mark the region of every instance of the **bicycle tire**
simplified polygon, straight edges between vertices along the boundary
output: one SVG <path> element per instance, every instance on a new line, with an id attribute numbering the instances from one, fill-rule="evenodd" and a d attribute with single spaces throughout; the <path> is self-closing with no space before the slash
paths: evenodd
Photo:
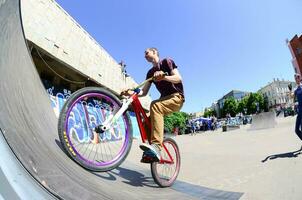
<path id="1" fill-rule="evenodd" d="M 177 143 L 171 138 L 166 138 L 163 140 L 163 144 L 169 149 L 169 153 L 173 156 L 174 162 L 173 164 L 163 163 L 159 162 L 155 162 L 151 163 L 151 173 L 154 180 L 160 187 L 170 187 L 175 181 L 176 180 L 180 170 L 180 166 L 181 162 L 179 149 Z M 161 171 L 166 171 L 167 173 L 170 169 L 171 175 L 169 176 L 162 174 Z M 163 158 L 166 158 L 164 157 L 168 155 L 167 154 L 164 149 L 161 152 Z M 170 146 L 170 149 L 168 145 L 172 146 L 172 149 Z"/>
<path id="2" fill-rule="evenodd" d="M 122 127 L 119 133 L 121 135 L 116 136 L 115 129 L 106 131 L 101 138 L 101 134 L 97 134 L 93 131 L 92 124 L 98 120 L 89 115 L 91 111 L 100 112 L 104 108 L 108 114 L 110 110 L 109 104 L 112 104 L 115 110 L 120 108 L 122 104 L 120 100 L 112 93 L 102 88 L 96 87 L 85 87 L 73 93 L 66 101 L 60 113 L 58 124 L 58 133 L 60 141 L 64 150 L 70 158 L 71 158 L 78 164 L 86 169 L 93 171 L 103 172 L 111 170 L 119 166 L 126 158 L 131 148 L 132 142 L 132 127 L 130 118 L 127 112 L 122 115 L 117 123 Z M 88 133 L 84 139 L 83 135 L 80 136 L 75 134 L 75 129 L 69 127 L 70 123 L 75 121 L 77 112 L 73 112 L 77 105 L 78 105 L 85 110 L 85 120 L 82 119 L 83 116 L 78 116 L 84 121 L 86 120 L 79 132 L 83 132 Z M 98 150 L 103 148 L 103 149 L 114 145 L 114 142 L 121 143 L 120 148 L 115 149 L 111 159 L 107 154 L 112 152 L 114 150 L 110 149 L 104 153 L 99 154 Z M 83 147 L 87 145 L 85 153 L 81 153 L 77 146 Z M 94 158 L 89 159 L 92 152 L 95 153 Z M 95 139 L 99 143 L 92 144 Z M 86 151 L 90 151 L 89 155 L 85 155 Z M 75 144 L 76 139 L 81 142 Z M 105 116 L 102 115 L 103 120 L 105 120 Z M 105 109 L 105 102 L 108 104 Z M 80 137 L 84 142 L 80 141 Z M 91 120 L 92 117 L 95 121 Z M 99 105 L 94 105 L 93 103 L 97 104 Z M 109 134 L 108 131 L 112 131 Z M 111 139 L 108 139 L 109 135 Z M 78 129 L 79 125 L 76 126 Z"/>

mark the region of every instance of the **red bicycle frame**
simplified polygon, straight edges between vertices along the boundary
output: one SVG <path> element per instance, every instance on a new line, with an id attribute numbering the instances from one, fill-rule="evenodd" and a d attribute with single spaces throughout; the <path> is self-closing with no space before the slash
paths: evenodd
<path id="1" fill-rule="evenodd" d="M 151 129 L 151 123 L 149 117 L 147 117 L 146 113 L 143 108 L 139 100 L 137 91 L 136 93 L 135 91 L 131 96 L 130 99 L 131 97 L 133 101 L 132 104 L 133 108 L 136 115 L 137 121 L 139 128 L 142 141 L 144 143 L 148 142 L 150 145 L 150 141 L 148 141 L 147 134 L 145 127 L 149 129 L 150 131 Z M 170 153 L 164 143 L 162 143 L 164 151 L 167 153 L 169 159 L 163 159 L 162 156 L 159 162 L 159 163 L 163 164 L 164 163 L 173 164 L 174 162 L 174 161 Z M 145 126 L 144 125 L 145 123 Z"/>

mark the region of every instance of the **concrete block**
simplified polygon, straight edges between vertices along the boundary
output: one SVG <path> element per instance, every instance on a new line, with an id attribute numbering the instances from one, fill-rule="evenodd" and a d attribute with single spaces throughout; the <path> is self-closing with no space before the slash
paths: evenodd
<path id="1" fill-rule="evenodd" d="M 276 116 L 275 112 L 266 112 L 262 113 L 256 114 L 252 116 L 252 123 L 250 127 L 250 130 L 254 130 L 263 129 L 273 128 L 275 127 L 277 123 L 276 120 Z"/>

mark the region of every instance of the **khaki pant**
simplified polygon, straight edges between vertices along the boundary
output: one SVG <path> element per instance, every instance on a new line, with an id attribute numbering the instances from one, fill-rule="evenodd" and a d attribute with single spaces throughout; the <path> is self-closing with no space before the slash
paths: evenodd
<path id="1" fill-rule="evenodd" d="M 151 133 L 152 134 L 148 135 L 148 139 L 152 142 L 150 143 L 156 144 L 162 147 L 163 138 L 164 132 L 164 116 L 168 115 L 174 112 L 176 112 L 180 110 L 182 106 L 184 101 L 183 96 L 178 93 L 176 93 L 159 99 L 152 102 L 150 108 L 151 131 Z"/>

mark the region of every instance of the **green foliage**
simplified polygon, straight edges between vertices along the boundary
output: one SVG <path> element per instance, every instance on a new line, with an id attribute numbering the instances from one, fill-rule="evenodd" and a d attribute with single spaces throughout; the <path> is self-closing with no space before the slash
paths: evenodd
<path id="1" fill-rule="evenodd" d="M 234 97 L 230 97 L 226 99 L 223 106 L 223 113 L 224 117 L 227 113 L 231 113 L 229 114 L 233 117 L 236 115 L 237 111 L 238 104 Z"/>
<path id="2" fill-rule="evenodd" d="M 245 114 L 245 110 L 243 110 L 247 108 L 247 104 L 248 98 L 250 96 L 246 96 L 244 97 L 239 101 L 237 109 L 237 113 L 241 113 Z"/>
<path id="3" fill-rule="evenodd" d="M 239 113 L 248 114 L 255 114 L 257 111 L 257 103 L 259 107 L 259 112 L 263 111 L 267 112 L 269 107 L 267 96 L 266 98 L 260 93 L 250 93 L 250 94 L 244 97 L 240 100 L 239 101 L 234 98 L 235 97 L 230 97 L 225 100 L 224 103 L 222 110 L 222 115 L 224 118 L 228 112 L 232 117 L 237 116 L 235 115 Z M 204 114 L 204 118 L 212 115 L 211 110 L 205 110 Z"/>
<path id="4" fill-rule="evenodd" d="M 168 132 L 172 133 L 174 127 L 179 127 L 179 131 L 182 133 L 184 133 L 186 128 L 186 122 L 188 118 L 188 114 L 184 112 L 176 112 L 164 117 L 164 124 L 165 128 Z"/>
<path id="5" fill-rule="evenodd" d="M 247 108 L 247 114 L 255 114 L 257 111 L 257 104 L 259 104 L 259 112 L 261 112 L 261 110 L 264 110 L 264 100 L 263 96 L 259 93 L 251 93 L 248 97 L 246 108 Z"/>
<path id="6" fill-rule="evenodd" d="M 215 115 L 213 116 L 217 116 L 217 114 L 215 110 L 209 109 L 205 109 L 203 117 L 205 117 L 206 118 Z"/>

